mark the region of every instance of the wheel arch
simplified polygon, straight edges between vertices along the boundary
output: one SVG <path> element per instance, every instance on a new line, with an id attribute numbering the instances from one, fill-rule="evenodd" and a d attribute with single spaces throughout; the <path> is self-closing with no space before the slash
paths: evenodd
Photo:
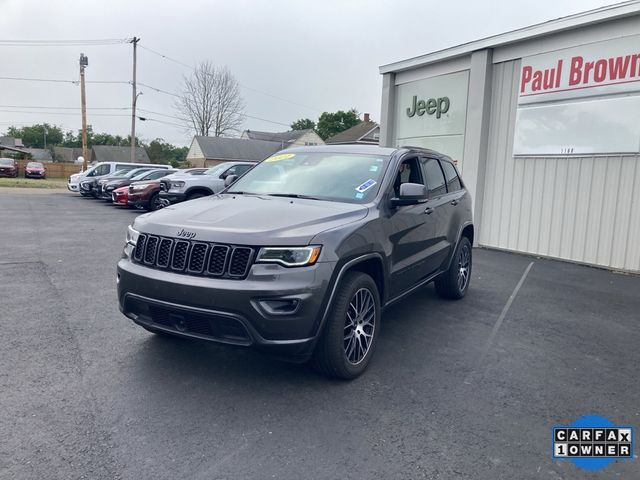
<path id="1" fill-rule="evenodd" d="M 372 252 L 363 255 L 357 256 L 347 261 L 337 268 L 337 272 L 333 277 L 328 297 L 323 306 L 317 322 L 316 335 L 317 340 L 324 328 L 328 316 L 334 301 L 340 283 L 346 274 L 351 271 L 358 271 L 371 275 L 378 288 L 382 287 L 382 291 L 379 292 L 381 305 L 384 306 L 385 302 L 385 294 L 387 290 L 385 270 L 382 254 L 376 252 Z M 376 278 L 377 273 L 381 276 Z"/>
<path id="2" fill-rule="evenodd" d="M 197 193 L 201 193 L 205 195 L 213 195 L 213 191 L 207 187 L 201 186 L 194 186 L 185 191 L 185 197 L 188 197 L 193 194 Z"/>

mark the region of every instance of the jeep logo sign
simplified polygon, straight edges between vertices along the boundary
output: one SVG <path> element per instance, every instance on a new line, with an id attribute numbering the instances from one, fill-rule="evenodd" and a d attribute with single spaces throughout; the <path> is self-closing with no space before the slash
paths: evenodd
<path id="1" fill-rule="evenodd" d="M 449 112 L 450 102 L 449 97 L 431 98 L 424 100 L 418 100 L 416 95 L 414 95 L 412 101 L 412 105 L 405 110 L 408 117 L 413 117 L 414 115 L 423 116 L 426 112 L 429 116 L 435 114 L 436 118 L 441 118 L 442 114 Z"/>

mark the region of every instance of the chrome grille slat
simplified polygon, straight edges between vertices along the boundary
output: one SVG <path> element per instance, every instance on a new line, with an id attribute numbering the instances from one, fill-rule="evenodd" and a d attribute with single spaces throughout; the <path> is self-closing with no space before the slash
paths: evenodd
<path id="1" fill-rule="evenodd" d="M 171 262 L 171 267 L 172 269 L 181 271 L 185 269 L 187 262 L 188 255 L 189 251 L 190 242 L 182 240 L 176 240 L 172 253 Z"/>
<path id="2" fill-rule="evenodd" d="M 213 245 L 210 252 L 208 263 L 208 268 L 207 273 L 211 275 L 218 276 L 223 276 L 226 269 L 228 253 L 229 253 L 230 249 L 228 246 L 222 245 Z"/>
<path id="3" fill-rule="evenodd" d="M 146 240 L 147 236 L 143 234 L 140 234 L 137 241 L 134 253 L 134 256 L 135 260 L 140 261 L 142 260 L 146 244 Z"/>
<path id="4" fill-rule="evenodd" d="M 148 236 L 146 242 L 144 257 L 144 263 L 150 265 L 154 265 L 156 262 L 157 253 L 157 249 L 159 241 L 159 237 L 155 236 Z"/>
<path id="5" fill-rule="evenodd" d="M 144 234 L 140 234 L 132 256 L 133 261 L 152 268 L 167 270 L 190 275 L 224 278 L 238 280 L 246 277 L 253 262 L 256 249 L 251 247 L 228 245 Z"/>
<path id="6" fill-rule="evenodd" d="M 202 273 L 204 269 L 207 253 L 209 248 L 209 244 L 197 242 L 192 242 L 189 256 L 188 265 L 187 269 L 189 273 Z"/>
<path id="7" fill-rule="evenodd" d="M 244 277 L 246 274 L 250 263 L 253 250 L 251 248 L 243 247 L 235 247 L 231 254 L 231 258 L 228 270 L 228 275 L 235 277 Z"/>
<path id="8" fill-rule="evenodd" d="M 158 267 L 163 268 L 168 267 L 171 259 L 171 252 L 173 244 L 173 240 L 169 238 L 161 238 L 160 245 L 158 251 L 158 255 L 156 263 Z"/>

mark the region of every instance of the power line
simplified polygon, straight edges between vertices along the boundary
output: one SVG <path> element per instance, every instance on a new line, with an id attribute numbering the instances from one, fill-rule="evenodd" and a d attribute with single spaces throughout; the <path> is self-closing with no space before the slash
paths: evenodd
<path id="1" fill-rule="evenodd" d="M 242 88 L 262 94 L 285 102 L 308 109 L 313 110 L 317 112 L 323 111 L 317 108 L 307 105 L 280 97 L 261 90 L 257 89 L 238 83 Z M 174 58 L 170 57 L 150 48 L 140 45 L 140 47 L 146 50 L 167 60 L 175 63 L 182 66 L 193 70 L 195 67 Z"/>
<path id="2" fill-rule="evenodd" d="M 243 114 L 243 116 L 253 119 L 280 125 L 289 127 L 289 124 L 284 123 L 266 119 L 259 117 L 254 116 L 247 114 Z M 188 122 L 188 120 L 177 116 L 165 114 L 148 110 L 142 109 L 138 109 L 145 112 L 163 116 L 180 120 Z"/>
<path id="3" fill-rule="evenodd" d="M 156 91 L 162 93 L 179 98 L 180 98 L 180 95 L 164 90 L 140 82 L 136 82 L 139 83 L 137 84 Z"/>
<path id="4" fill-rule="evenodd" d="M 30 110 L 32 111 L 14 110 L 6 110 L 2 109 L 0 112 L 5 113 L 9 113 L 32 114 L 39 114 L 39 115 L 43 114 L 66 115 L 79 115 L 75 112 L 67 112 L 45 111 L 38 111 Z M 95 113 L 91 116 L 98 116 L 127 117 L 130 115 L 124 114 L 119 114 L 99 113 Z"/>
<path id="5" fill-rule="evenodd" d="M 97 46 L 123 44 L 127 43 L 130 39 L 99 39 L 77 40 L 48 40 L 44 39 L 34 40 L 14 40 L 6 39 L 4 40 L 0 39 L 0 46 L 52 46 L 56 47 L 73 46 Z"/>
<path id="6" fill-rule="evenodd" d="M 28 105 L 30 106 L 22 105 L 0 105 L 0 108 L 17 108 L 40 109 L 49 109 L 72 110 L 78 110 L 82 107 L 54 106 L 36 106 Z M 128 110 L 132 107 L 87 107 L 87 109 L 92 110 Z"/>
<path id="7" fill-rule="evenodd" d="M 62 83 L 79 84 L 79 80 L 52 79 L 35 78 L 21 77 L 0 77 L 0 80 L 27 81 L 41 82 Z M 102 84 L 131 84 L 131 81 L 107 80 L 92 80 L 85 83 Z"/>

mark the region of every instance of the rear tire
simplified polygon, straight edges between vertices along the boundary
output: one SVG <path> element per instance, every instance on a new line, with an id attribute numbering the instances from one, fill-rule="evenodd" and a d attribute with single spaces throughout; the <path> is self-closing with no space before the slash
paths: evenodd
<path id="1" fill-rule="evenodd" d="M 471 278 L 472 260 L 472 250 L 470 240 L 466 237 L 462 237 L 458 243 L 457 247 L 448 270 L 440 275 L 434 282 L 436 291 L 441 298 L 452 299 L 460 299 L 464 297 L 468 289 Z"/>
<path id="2" fill-rule="evenodd" d="M 331 306 L 325 326 L 314 352 L 311 362 L 314 368 L 325 375 L 343 379 L 353 379 L 363 373 L 371 359 L 376 343 L 380 328 L 381 310 L 379 294 L 377 286 L 373 279 L 367 274 L 359 272 L 348 272 L 338 287 L 336 296 Z"/>

